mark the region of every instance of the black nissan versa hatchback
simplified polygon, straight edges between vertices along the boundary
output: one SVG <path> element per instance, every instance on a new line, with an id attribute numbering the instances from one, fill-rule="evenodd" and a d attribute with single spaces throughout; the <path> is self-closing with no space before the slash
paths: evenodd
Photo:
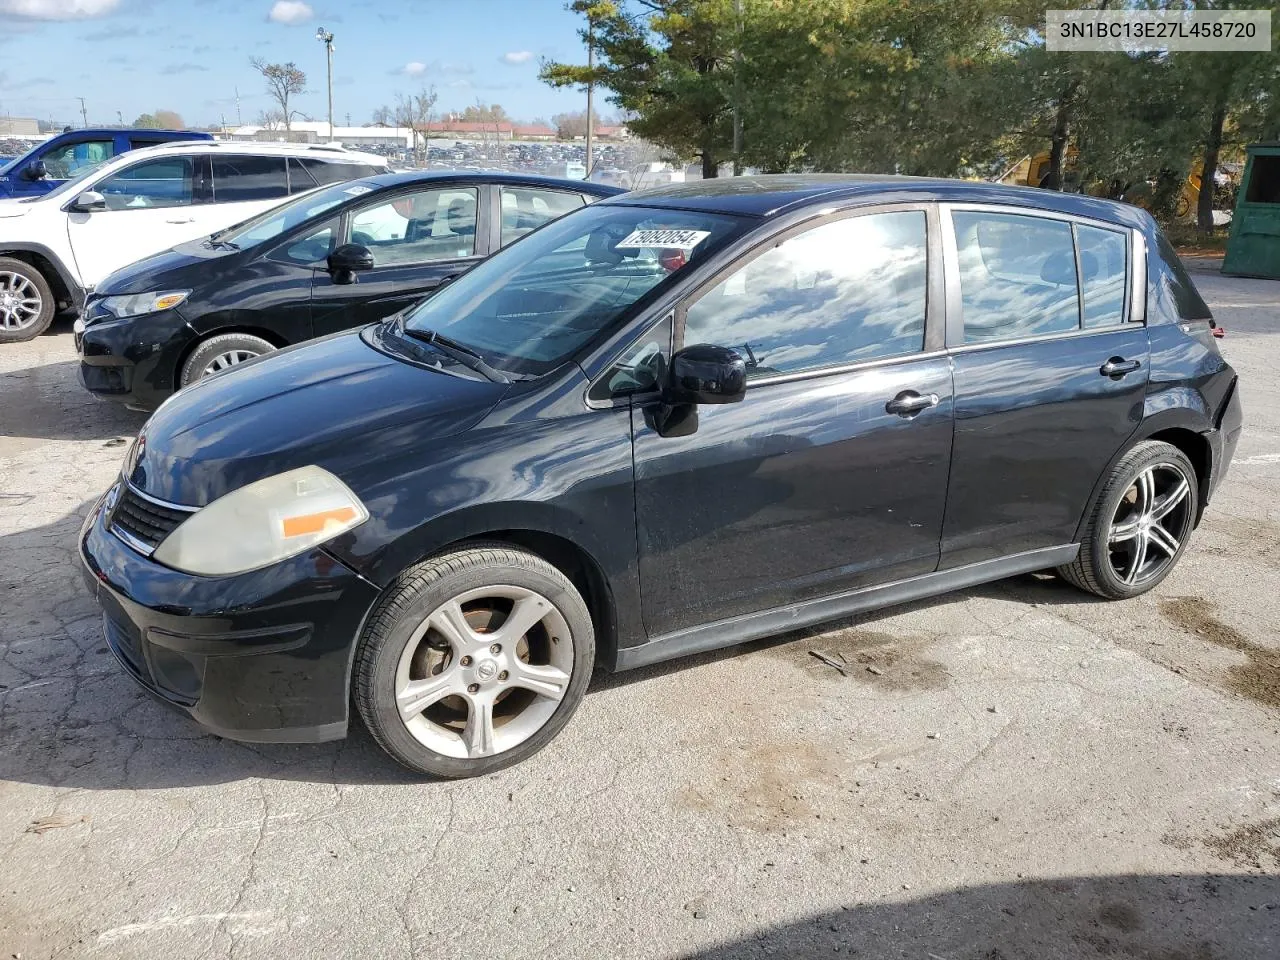
<path id="1" fill-rule="evenodd" d="M 1107 599 L 1129 598 L 1158 585 L 1178 560 L 1231 459 L 1242 424 L 1235 374 L 1217 351 L 1211 314 L 1151 218 L 1140 209 L 1068 194 L 941 180 L 816 176 L 714 180 L 619 196 L 572 212 L 497 254 L 421 304 L 381 323 L 259 358 L 179 392 L 151 417 L 127 455 L 120 478 L 87 517 L 79 543 L 89 582 L 105 611 L 106 639 L 128 673 L 216 734 L 250 741 L 316 741 L 344 736 L 352 703 L 387 752 L 416 771 L 452 777 L 481 774 L 529 757 L 560 731 L 582 699 L 594 665 L 625 669 L 1023 572 L 1056 569 L 1065 580 Z"/>
<path id="2" fill-rule="evenodd" d="M 378 320 L 416 302 L 492 253 L 554 218 L 623 190 L 603 184 L 501 173 L 422 172 L 381 175 L 317 189 L 247 221 L 131 265 L 107 277 L 88 298 L 75 328 L 82 384 L 93 393 L 150 411 L 181 386 L 278 348 Z"/>

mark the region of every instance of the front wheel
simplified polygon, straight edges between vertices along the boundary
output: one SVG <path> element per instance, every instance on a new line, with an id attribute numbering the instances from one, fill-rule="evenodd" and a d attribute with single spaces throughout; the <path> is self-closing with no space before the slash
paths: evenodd
<path id="1" fill-rule="evenodd" d="M 1142 441 L 1118 460 L 1093 506 L 1076 561 L 1058 569 L 1059 574 L 1079 588 L 1109 599 L 1124 599 L 1145 593 L 1163 580 L 1172 571 L 1185 548 L 1193 528 L 1198 502 L 1198 479 L 1189 459 L 1177 448 L 1161 441 Z"/>
<path id="2" fill-rule="evenodd" d="M 368 622 L 357 650 L 353 675 L 353 700 L 368 729 L 383 748 L 402 764 L 420 773 L 449 778 L 483 775 L 519 762 L 541 749 L 562 729 L 583 699 L 594 661 L 594 632 L 587 606 L 573 585 L 559 570 L 533 554 L 501 544 L 485 544 L 442 555 L 408 570 L 384 595 Z"/>
<path id="3" fill-rule="evenodd" d="M 213 336 L 199 344 L 192 352 L 183 366 L 180 377 L 180 386 L 187 386 L 200 379 L 232 368 L 243 362 L 273 351 L 275 346 L 263 338 L 248 334 L 230 333 Z"/>
<path id="4" fill-rule="evenodd" d="M 22 260 L 0 257 L 0 342 L 21 342 L 33 339 L 47 329 L 53 318 L 55 310 L 55 299 L 49 284 L 39 270 Z"/>

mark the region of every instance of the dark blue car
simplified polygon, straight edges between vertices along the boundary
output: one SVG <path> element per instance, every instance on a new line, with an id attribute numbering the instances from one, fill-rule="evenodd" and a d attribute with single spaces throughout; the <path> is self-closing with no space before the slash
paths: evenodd
<path id="1" fill-rule="evenodd" d="M 212 140 L 211 134 L 192 131 L 152 129 L 89 129 L 68 131 L 53 137 L 0 167 L 0 198 L 17 198 L 44 195 L 62 183 L 127 151 L 175 141 Z"/>
<path id="2" fill-rule="evenodd" d="M 567 215 L 510 245 L 430 297 L 380 323 L 251 361 L 182 390 L 150 419 L 80 536 L 89 583 L 104 608 L 107 643 L 136 680 L 220 735 L 247 740 L 321 740 L 344 736 L 353 708 L 382 746 L 411 769 L 445 777 L 483 774 L 530 756 L 554 737 L 582 700 L 593 668 L 629 669 L 1041 569 L 1103 599 L 1131 598 L 1155 587 L 1173 570 L 1230 464 L 1243 422 L 1234 371 L 1218 352 L 1211 313 L 1151 217 L 1136 207 L 1049 191 L 940 180 L 815 176 L 717 179 L 612 197 Z"/>

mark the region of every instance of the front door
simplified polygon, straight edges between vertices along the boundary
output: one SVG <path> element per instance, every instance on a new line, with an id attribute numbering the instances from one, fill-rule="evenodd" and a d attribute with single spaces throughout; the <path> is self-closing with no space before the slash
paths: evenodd
<path id="1" fill-rule="evenodd" d="M 741 404 L 697 406 L 695 423 L 680 435 L 662 435 L 657 401 L 633 403 L 633 425 L 640 577 L 646 630 L 651 638 L 695 625 L 933 571 L 937 566 L 952 436 L 951 371 L 942 351 L 926 352 L 926 344 L 942 346 L 940 298 L 926 292 L 941 289 L 941 264 L 928 255 L 928 210 L 918 206 L 849 215 L 794 232 L 700 290 L 682 310 L 683 334 L 675 345 L 709 343 L 737 349 L 748 362 L 748 390 Z"/>
<path id="2" fill-rule="evenodd" d="M 322 266 L 316 270 L 312 301 L 313 328 L 317 336 L 381 320 L 423 298 L 446 280 L 466 271 L 487 253 L 487 230 L 476 229 L 487 217 L 481 217 L 480 191 L 473 187 L 418 188 L 389 197 L 383 196 L 365 206 L 353 209 L 344 220 L 344 241 L 363 245 L 373 253 L 375 268 L 356 274 L 352 283 L 338 283 Z"/>
<path id="3" fill-rule="evenodd" d="M 143 160 L 83 188 L 103 194 L 107 209 L 91 212 L 68 211 L 68 236 L 83 286 L 91 288 L 112 272 L 131 263 L 207 233 L 197 215 L 202 209 L 197 200 L 203 198 L 204 185 L 200 179 L 207 158 L 191 155 L 174 155 Z"/>
<path id="4" fill-rule="evenodd" d="M 1149 366 L 1148 334 L 1134 305 L 1135 241 L 1128 230 L 1103 224 L 996 209 L 958 207 L 943 211 L 944 241 L 948 247 L 949 342 L 954 356 L 956 432 L 943 541 L 942 569 L 1072 542 L 1095 484 L 1106 466 L 1127 443 L 1141 421 Z"/>

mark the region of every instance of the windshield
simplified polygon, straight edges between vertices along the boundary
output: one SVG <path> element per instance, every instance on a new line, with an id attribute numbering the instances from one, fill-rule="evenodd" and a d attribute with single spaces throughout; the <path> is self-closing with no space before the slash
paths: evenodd
<path id="1" fill-rule="evenodd" d="M 424 302 L 405 317 L 404 326 L 421 334 L 433 330 L 478 354 L 491 366 L 516 376 L 537 376 L 556 368 L 585 347 L 609 334 L 634 309 L 653 300 L 678 277 L 748 227 L 751 222 L 736 217 L 679 210 L 597 204 L 570 214 L 538 230 L 490 258 Z"/>
<path id="2" fill-rule="evenodd" d="M 374 188 L 368 184 L 357 182 L 345 182 L 311 192 L 216 234 L 218 240 L 234 244 L 242 249 L 248 249 L 270 240 L 354 197 L 371 192 Z"/>

